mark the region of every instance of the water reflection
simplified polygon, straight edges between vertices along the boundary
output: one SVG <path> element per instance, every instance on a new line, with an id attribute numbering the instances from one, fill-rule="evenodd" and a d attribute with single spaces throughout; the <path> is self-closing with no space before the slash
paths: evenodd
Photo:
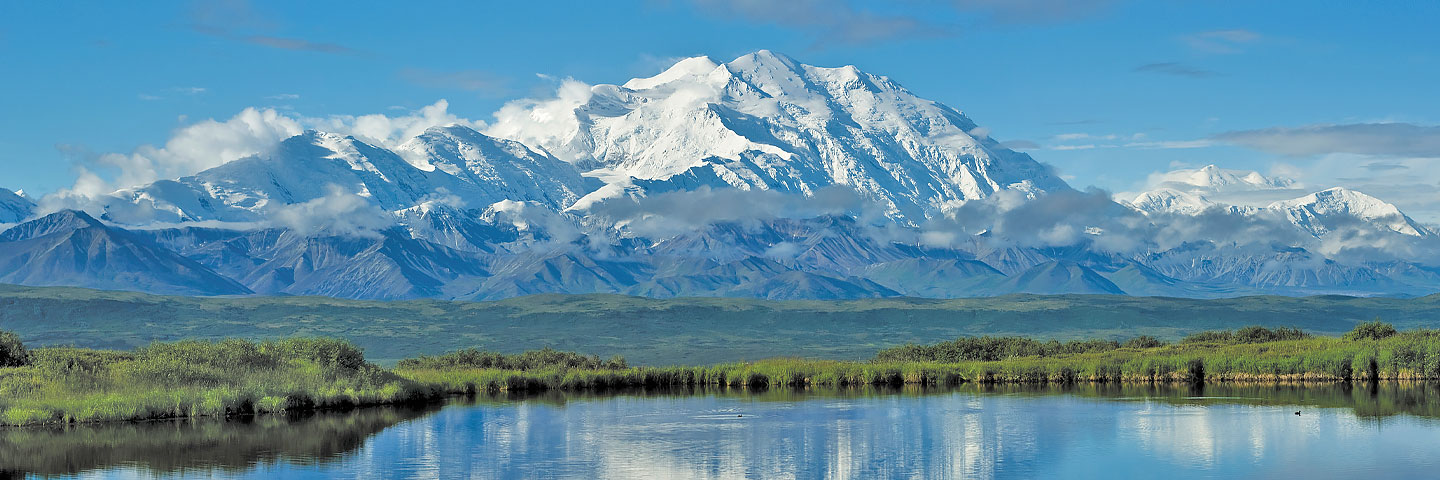
<path id="1" fill-rule="evenodd" d="M 319 467 L 361 447 L 368 438 L 392 426 L 438 410 L 439 406 L 371 408 L 349 412 L 314 412 L 298 415 L 237 418 L 229 420 L 208 419 L 108 424 L 59 428 L 0 428 L 0 478 L 9 478 L 21 473 L 44 475 L 61 475 L 120 469 L 147 476 L 169 475 L 206 477 L 224 473 L 241 474 L 261 466 L 288 463 L 310 467 Z"/>
<path id="2" fill-rule="evenodd" d="M 727 390 L 632 392 L 623 395 L 551 394 L 525 398 L 485 397 L 454 403 L 436 411 L 368 411 L 269 424 L 133 425 L 51 431 L 0 431 L 0 466 L 49 474 L 80 472 L 188 477 L 500 478 L 573 477 L 618 478 L 996 478 L 1153 476 L 1160 471 L 1171 477 L 1265 476 L 1331 478 L 1357 475 L 1426 476 L 1440 454 L 1440 390 L 1433 385 L 1394 384 L 1353 388 L 1337 385 L 1213 385 L 1202 388 L 1131 385 L 1029 386 L 968 386 L 947 390 L 930 389 L 754 392 Z"/>

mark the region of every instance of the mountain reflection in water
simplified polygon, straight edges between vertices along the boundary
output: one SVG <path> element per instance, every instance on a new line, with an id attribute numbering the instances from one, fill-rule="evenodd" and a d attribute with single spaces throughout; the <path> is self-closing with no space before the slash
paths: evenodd
<path id="1" fill-rule="evenodd" d="M 86 474 L 179 477 L 421 477 L 526 478 L 530 477 L 673 478 L 797 477 L 802 478 L 1106 477 L 1151 475 L 1162 471 L 1173 477 L 1307 475 L 1320 479 L 1359 474 L 1419 474 L 1436 466 L 1440 453 L 1440 393 L 1434 384 L 1384 383 L 1377 385 L 1210 385 L 1202 387 L 1134 385 L 967 385 L 952 389 L 736 390 L 631 391 L 616 394 L 554 393 L 526 397 L 486 396 L 422 408 L 382 408 L 284 418 L 133 423 L 50 429 L 0 429 L 0 463 L 7 471 L 47 475 Z"/>

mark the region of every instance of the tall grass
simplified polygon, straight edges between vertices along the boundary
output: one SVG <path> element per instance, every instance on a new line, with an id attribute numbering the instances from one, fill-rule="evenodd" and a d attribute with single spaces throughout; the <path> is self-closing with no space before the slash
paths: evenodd
<path id="1" fill-rule="evenodd" d="M 35 349 L 28 365 L 0 369 L 0 424 L 21 425 L 230 415 L 396 403 L 425 398 L 439 393 L 366 362 L 358 349 L 347 342 L 329 339 L 299 338 L 259 343 L 241 340 L 162 342 L 131 352 L 60 348 Z"/>
<path id="2" fill-rule="evenodd" d="M 1440 330 L 1397 331 L 1371 322 L 1342 337 L 1315 337 L 1294 329 L 1250 328 L 1193 335 L 1175 345 L 1144 337 L 1125 341 L 1044 342 L 1014 337 L 961 339 L 930 345 L 907 345 L 881 351 L 871 362 L 853 362 L 783 358 L 702 366 L 630 367 L 620 357 L 602 361 L 595 357 L 548 349 L 511 355 L 471 350 L 404 360 L 391 372 L 367 362 L 357 347 L 340 340 L 305 338 L 260 342 L 237 340 L 159 343 L 131 352 L 42 347 L 26 353 L 26 365 L 0 368 L 0 426 L 267 413 L 421 401 L 446 395 L 491 392 L 597 391 L 621 388 L 714 387 L 757 389 L 780 388 L 1031 383 L 1056 384 L 1131 382 L 1352 381 L 1440 379 Z"/>

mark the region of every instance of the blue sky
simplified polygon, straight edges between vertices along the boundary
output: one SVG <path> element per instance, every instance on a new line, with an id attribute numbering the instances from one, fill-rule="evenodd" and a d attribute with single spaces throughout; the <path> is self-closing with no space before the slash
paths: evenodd
<path id="1" fill-rule="evenodd" d="M 632 77 L 653 75 L 681 56 L 707 55 L 723 61 L 760 48 L 783 52 L 805 63 L 826 66 L 850 64 L 891 77 L 920 95 L 958 108 L 1002 139 L 1057 167 L 1073 185 L 1133 192 L 1151 173 L 1210 163 L 1294 177 L 1309 187 L 1350 186 L 1382 197 L 1424 221 L 1440 221 L 1440 118 L 1440 96 L 1433 93 L 1440 80 L 1440 2 L 1365 5 L 1361 2 L 1172 2 L 981 0 L 873 2 L 650 0 L 635 2 L 393 2 L 357 7 L 348 2 L 4 2 L 0 7 L 0 185 L 39 196 L 75 184 L 78 166 L 117 176 L 93 165 L 106 152 L 128 153 L 143 145 L 162 145 L 180 128 L 205 119 L 227 120 L 247 107 L 270 107 L 297 118 L 372 114 L 403 115 L 444 98 L 455 116 L 484 121 L 507 100 L 552 95 L 559 78 L 618 84 Z"/>

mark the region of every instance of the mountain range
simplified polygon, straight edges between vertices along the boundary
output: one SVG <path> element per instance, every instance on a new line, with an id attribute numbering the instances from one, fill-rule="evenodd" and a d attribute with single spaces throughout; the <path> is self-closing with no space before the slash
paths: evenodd
<path id="1" fill-rule="evenodd" d="M 656 76 L 581 88 L 550 101 L 511 104 L 483 132 L 464 125 L 438 126 L 393 146 L 331 132 L 305 131 L 260 153 L 187 176 L 121 189 L 62 210 L 0 188 L 0 282 L 39 286 L 62 285 L 188 295 L 312 295 L 375 299 L 495 299 L 541 293 L 619 293 L 654 297 L 717 296 L 772 298 L 968 297 L 1023 293 L 1086 293 L 1209 298 L 1264 293 L 1410 296 L 1440 292 L 1440 236 L 1382 200 L 1344 187 L 1305 191 L 1295 181 L 1211 166 L 1168 174 L 1152 189 L 1118 201 L 1105 192 L 1074 189 L 1030 155 L 1008 149 L 958 110 L 916 96 L 888 78 L 847 67 L 819 68 L 762 50 L 722 64 L 702 56 L 683 60 Z M 1257 192 L 1291 198 L 1258 205 L 1232 201 Z"/>

